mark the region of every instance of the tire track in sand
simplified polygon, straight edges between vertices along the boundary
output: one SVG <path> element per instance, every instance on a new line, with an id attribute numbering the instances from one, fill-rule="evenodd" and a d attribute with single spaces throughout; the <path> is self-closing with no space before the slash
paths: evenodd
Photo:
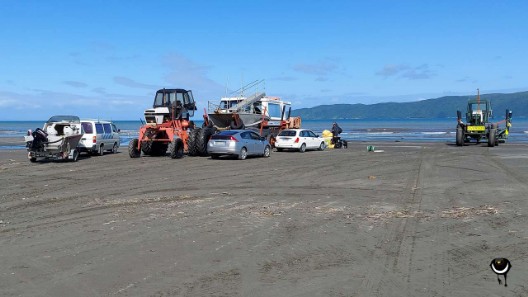
<path id="1" fill-rule="evenodd" d="M 377 242 L 374 247 L 374 251 L 368 256 L 373 260 L 364 280 L 362 281 L 360 289 L 355 293 L 361 296 L 409 296 L 410 292 L 410 274 L 412 263 L 412 258 L 415 242 L 415 237 L 414 235 L 419 218 L 414 217 L 394 219 L 385 224 L 385 233 Z M 422 148 L 418 157 L 413 165 L 415 169 L 408 171 L 408 175 L 405 190 L 401 198 L 397 203 L 399 208 L 414 212 L 420 211 L 422 195 L 421 188 L 421 182 L 425 166 L 430 166 L 430 161 L 424 160 L 424 155 L 423 150 L 429 148 Z"/>

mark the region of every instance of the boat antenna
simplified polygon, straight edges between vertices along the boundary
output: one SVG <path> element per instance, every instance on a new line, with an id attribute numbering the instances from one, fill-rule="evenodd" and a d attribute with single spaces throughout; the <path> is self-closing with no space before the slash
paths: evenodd
<path id="1" fill-rule="evenodd" d="M 480 91 L 478 87 L 477 90 L 477 111 L 480 111 Z"/>
<path id="2" fill-rule="evenodd" d="M 228 95 L 228 88 L 229 80 L 229 76 L 227 76 L 227 80 L 225 90 L 225 97 L 229 96 Z"/>

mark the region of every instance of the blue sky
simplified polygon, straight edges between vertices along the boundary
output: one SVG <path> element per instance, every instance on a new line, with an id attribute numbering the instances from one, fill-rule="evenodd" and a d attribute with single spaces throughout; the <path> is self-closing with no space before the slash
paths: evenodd
<path id="1" fill-rule="evenodd" d="M 291 101 L 295 108 L 338 103 L 374 103 L 392 101 L 412 101 L 450 95 L 473 95 L 479 87 L 482 93 L 526 91 L 528 86 L 526 79 L 528 44 L 527 1 L 249 1 L 96 1 L 28 1 L 0 0 L 0 120 L 43 120 L 55 114 L 74 114 L 85 117 L 121 120 L 142 118 L 144 109 L 151 107 L 155 90 L 163 87 L 192 89 L 198 104 L 198 119 L 209 101 L 217 102 L 227 89 L 233 90 L 254 80 L 265 79 L 266 93 Z"/>

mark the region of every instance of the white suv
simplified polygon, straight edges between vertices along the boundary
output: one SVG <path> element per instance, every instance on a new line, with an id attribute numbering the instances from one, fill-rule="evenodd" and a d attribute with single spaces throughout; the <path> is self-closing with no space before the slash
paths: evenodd
<path id="1" fill-rule="evenodd" d="M 316 135 L 313 131 L 305 129 L 288 129 L 280 132 L 276 138 L 275 143 L 276 150 L 280 152 L 285 149 L 294 149 L 303 152 L 310 149 L 324 150 L 326 146 L 323 138 L 318 135 Z"/>
<path id="2" fill-rule="evenodd" d="M 83 136 L 79 142 L 78 147 L 81 152 L 85 152 L 93 154 L 103 155 L 105 151 L 111 151 L 112 153 L 116 153 L 120 145 L 119 129 L 110 121 L 106 121 L 83 119 L 85 120 L 81 120 L 81 124 Z"/>

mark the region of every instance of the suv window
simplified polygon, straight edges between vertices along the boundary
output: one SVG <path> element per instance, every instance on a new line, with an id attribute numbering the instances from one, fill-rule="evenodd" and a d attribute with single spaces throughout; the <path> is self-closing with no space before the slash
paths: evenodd
<path id="1" fill-rule="evenodd" d="M 96 122 L 95 127 L 96 125 L 96 130 L 97 134 L 102 134 L 104 133 L 103 126 L 102 124 L 97 124 Z"/>
<path id="2" fill-rule="evenodd" d="M 112 129 L 110 124 L 109 123 L 105 123 L 104 125 L 103 123 L 104 130 L 106 134 L 108 134 L 112 133 Z"/>
<path id="3" fill-rule="evenodd" d="M 112 132 L 117 133 L 118 133 L 118 131 L 117 127 L 113 124 L 111 125 L 112 127 Z"/>
<path id="4" fill-rule="evenodd" d="M 82 122 L 81 124 L 83 133 L 90 134 L 94 133 L 93 132 L 93 127 L 92 123 L 88 122 Z"/>

